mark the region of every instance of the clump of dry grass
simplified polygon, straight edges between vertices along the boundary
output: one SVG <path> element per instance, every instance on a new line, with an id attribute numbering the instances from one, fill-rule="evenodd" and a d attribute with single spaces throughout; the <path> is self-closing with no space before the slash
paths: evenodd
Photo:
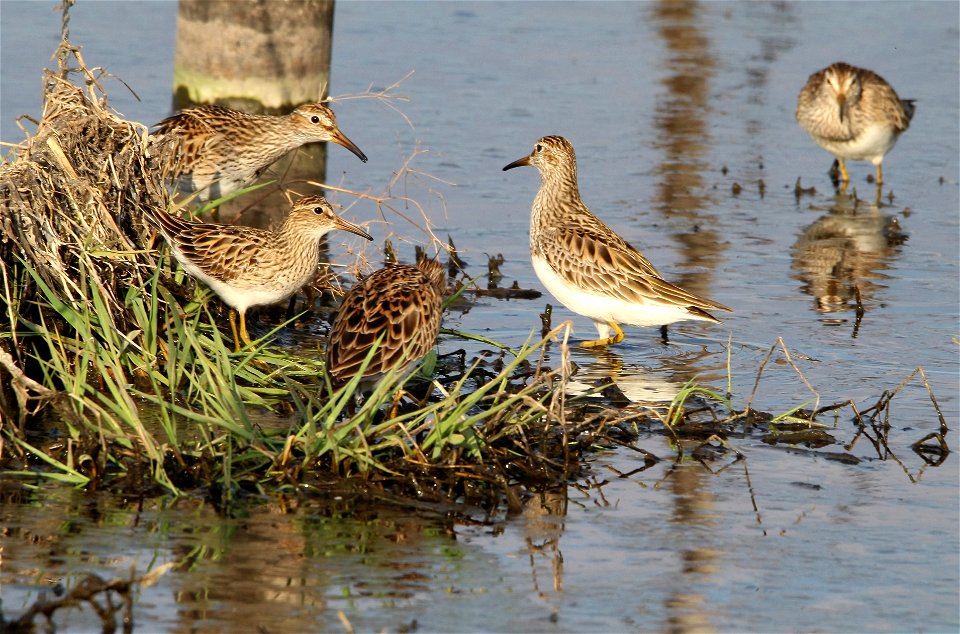
<path id="1" fill-rule="evenodd" d="M 124 314 L 116 297 L 118 287 L 144 283 L 157 262 L 143 248 L 140 216 L 142 207 L 167 208 L 170 200 L 164 184 L 166 161 L 150 156 L 147 127 L 118 118 L 106 108 L 106 95 L 93 73 L 87 69 L 77 48 L 63 41 L 58 52 L 59 72 L 45 72 L 46 87 L 42 118 L 36 132 L 13 162 L 0 165 L 0 209 L 3 213 L 5 238 L 0 247 L 5 275 L 10 277 L 19 261 L 31 264 L 45 283 L 67 302 L 83 302 L 86 295 L 78 284 L 80 268 L 96 274 L 99 285 L 110 295 L 119 318 Z M 71 72 L 82 75 L 86 90 L 68 80 Z M 69 66 L 71 59 L 80 65 L 77 69 Z"/>
<path id="2" fill-rule="evenodd" d="M 95 74 L 88 69 L 78 49 L 65 39 L 57 50 L 57 71 L 46 71 L 43 111 L 37 130 L 20 145 L 13 160 L 0 164 L 0 214 L 3 230 L 0 246 L 0 299 L 3 303 L 0 330 L 10 334 L 0 342 L 5 353 L 0 374 L 10 379 L 4 406 L 13 392 L 22 411 L 27 396 L 39 392 L 17 372 L 27 364 L 28 350 L 17 334 L 24 324 L 38 324 L 52 316 L 51 310 L 42 315 L 49 303 L 41 298 L 45 295 L 78 310 L 91 310 L 91 285 L 95 285 L 116 333 L 127 333 L 134 322 L 123 300 L 127 288 L 143 288 L 159 264 L 154 253 L 144 249 L 142 209 L 168 207 L 170 200 L 164 181 L 174 160 L 167 148 L 151 146 L 146 126 L 119 118 L 107 108 L 107 97 Z"/>

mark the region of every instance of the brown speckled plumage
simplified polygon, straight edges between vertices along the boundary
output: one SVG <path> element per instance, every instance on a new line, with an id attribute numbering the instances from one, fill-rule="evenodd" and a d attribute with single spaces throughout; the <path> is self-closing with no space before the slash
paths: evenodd
<path id="1" fill-rule="evenodd" d="M 264 170 L 290 151 L 310 142 L 333 142 L 345 147 L 366 163 L 368 157 L 339 130 L 333 110 L 320 103 L 303 104 L 289 114 L 280 116 L 254 115 L 215 105 L 206 105 L 184 110 L 158 123 L 153 136 L 159 138 L 168 137 L 180 141 L 179 158 L 175 172 L 183 192 L 200 192 L 199 199 L 205 201 L 219 198 L 253 183 Z"/>
<path id="2" fill-rule="evenodd" d="M 416 266 L 397 264 L 388 265 L 360 281 L 347 293 L 335 317 L 326 350 L 326 366 L 335 390 L 348 382 L 359 372 L 364 361 L 379 339 L 380 343 L 364 372 L 360 390 L 369 390 L 387 373 L 395 368 L 402 380 L 435 344 L 440 328 L 442 312 L 442 297 L 446 280 L 444 268 L 437 260 L 421 259 Z"/>
<path id="3" fill-rule="evenodd" d="M 372 239 L 363 229 L 339 217 L 323 196 L 308 196 L 296 201 L 282 226 L 276 232 L 249 227 L 190 221 L 172 216 L 162 210 L 147 210 L 145 217 L 157 227 L 170 246 L 174 256 L 189 274 L 201 280 L 219 295 L 223 301 L 240 314 L 241 328 L 237 342 L 250 343 L 245 324 L 245 312 L 249 307 L 281 301 L 299 290 L 316 274 L 319 263 L 321 238 L 332 229 L 339 229 Z"/>

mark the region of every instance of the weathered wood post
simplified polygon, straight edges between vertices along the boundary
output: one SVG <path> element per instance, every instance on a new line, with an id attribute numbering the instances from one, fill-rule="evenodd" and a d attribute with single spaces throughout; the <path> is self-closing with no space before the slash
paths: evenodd
<path id="1" fill-rule="evenodd" d="M 175 62 L 173 108 L 177 110 L 197 104 L 214 103 L 254 113 L 287 113 L 299 104 L 326 98 L 330 69 L 334 1 L 328 0 L 179 0 Z M 325 144 L 310 144 L 293 153 L 269 169 L 264 178 L 275 179 L 282 174 L 287 181 L 307 178 L 322 181 L 325 177 Z M 241 209 L 256 201 L 258 210 L 273 209 L 285 214 L 287 206 L 279 192 L 273 191 L 265 198 L 260 192 L 236 200 L 232 209 Z M 243 222 L 260 225 L 278 217 L 269 211 L 269 217 L 246 217 Z M 224 216 L 229 218 L 229 209 L 223 209 Z"/>

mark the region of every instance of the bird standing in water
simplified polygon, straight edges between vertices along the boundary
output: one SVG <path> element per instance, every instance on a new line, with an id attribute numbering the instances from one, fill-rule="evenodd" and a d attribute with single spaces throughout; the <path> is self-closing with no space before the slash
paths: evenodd
<path id="1" fill-rule="evenodd" d="M 594 320 L 599 339 L 582 342 L 586 348 L 620 343 L 625 338 L 619 323 L 641 326 L 662 326 L 682 320 L 718 321 L 707 310 L 731 311 L 727 306 L 697 296 L 664 280 L 646 258 L 591 212 L 581 199 L 578 188 L 576 157 L 572 145 L 562 136 L 545 136 L 535 143 L 532 153 L 505 166 L 504 171 L 521 166 L 534 166 L 540 171 L 541 185 L 533 203 L 530 227 L 530 247 L 533 266 L 539 278 L 554 297 L 570 310 Z"/>
<path id="2" fill-rule="evenodd" d="M 837 62 L 810 76 L 798 97 L 796 120 L 815 142 L 836 157 L 844 186 L 849 182 L 849 174 L 845 164 L 845 160 L 870 160 L 876 167 L 876 181 L 879 186 L 883 182 L 882 163 L 885 156 L 894 146 L 901 133 L 908 129 L 915 110 L 914 100 L 901 100 L 892 86 L 876 73 L 841 62 Z"/>

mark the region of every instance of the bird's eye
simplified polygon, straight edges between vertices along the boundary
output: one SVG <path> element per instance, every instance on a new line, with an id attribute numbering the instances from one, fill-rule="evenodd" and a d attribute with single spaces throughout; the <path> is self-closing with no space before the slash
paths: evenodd
<path id="1" fill-rule="evenodd" d="M 535 147 L 535 152 L 539 153 L 540 152 L 542 151 L 543 147 L 541 144 L 537 144 Z"/>
<path id="2" fill-rule="evenodd" d="M 324 208 L 319 206 L 318 206 L 314 208 L 314 213 L 318 215 L 322 215 L 324 212 Z"/>
<path id="3" fill-rule="evenodd" d="M 312 115 L 310 119 L 312 123 L 317 124 L 321 123 L 320 122 L 320 120 L 319 116 L 315 115 Z"/>

